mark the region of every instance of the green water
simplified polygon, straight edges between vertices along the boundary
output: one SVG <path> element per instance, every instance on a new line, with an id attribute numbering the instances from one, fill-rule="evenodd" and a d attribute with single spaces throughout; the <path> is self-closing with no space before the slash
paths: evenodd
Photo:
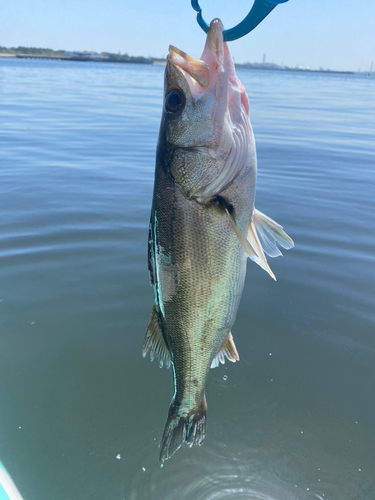
<path id="1" fill-rule="evenodd" d="M 248 92 L 259 161 L 257 208 L 282 224 L 297 246 L 270 264 L 279 281 L 274 282 L 251 261 L 233 335 L 242 361 L 211 370 L 207 388 L 208 416 L 207 436 L 203 447 L 183 448 L 161 469 L 158 463 L 159 445 L 172 392 L 172 373 L 142 359 L 140 351 L 153 300 L 147 272 L 147 232 L 152 193 L 155 150 L 161 110 L 163 69 L 159 67 L 54 61 L 0 61 L 0 457 L 26 500 L 209 500 L 226 499 L 287 500 L 373 500 L 375 496 L 374 414 L 375 346 L 375 236 L 374 225 L 375 197 L 375 79 L 353 76 L 251 71 L 238 72 Z"/>

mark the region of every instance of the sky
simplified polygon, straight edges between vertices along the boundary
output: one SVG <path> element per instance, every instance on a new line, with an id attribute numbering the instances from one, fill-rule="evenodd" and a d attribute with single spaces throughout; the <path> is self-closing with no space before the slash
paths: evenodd
<path id="1" fill-rule="evenodd" d="M 192 8 L 189 0 L 13 0 L 2 4 L 0 23 L 0 46 L 11 47 L 24 46 L 83 51 L 109 52 L 158 57 L 165 57 L 170 43 L 196 57 L 201 55 L 206 36 L 196 22 L 196 13 Z M 338 70 L 368 71 L 373 60 L 375 69 L 375 0 L 290 0 L 275 8 L 254 31 L 241 39 L 230 43 L 231 52 L 236 62 L 262 62 L 264 53 L 268 62 L 285 65 Z M 226 28 L 231 28 L 243 19 L 250 10 L 254 0 L 200 0 L 204 19 L 208 22 L 216 17 L 220 17 Z"/>

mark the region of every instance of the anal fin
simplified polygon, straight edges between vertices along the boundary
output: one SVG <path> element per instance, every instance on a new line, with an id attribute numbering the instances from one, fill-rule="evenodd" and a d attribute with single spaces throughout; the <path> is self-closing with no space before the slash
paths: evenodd
<path id="1" fill-rule="evenodd" d="M 225 364 L 225 358 L 232 362 L 239 361 L 239 356 L 231 333 L 230 331 L 220 350 L 216 357 L 213 360 L 210 367 L 213 368 L 219 367 L 219 363 Z"/>
<path id="2" fill-rule="evenodd" d="M 142 356 L 144 359 L 149 351 L 150 361 L 152 361 L 156 358 L 158 360 L 159 366 L 169 368 L 171 363 L 171 357 L 169 349 L 166 344 L 164 338 L 160 324 L 158 312 L 155 305 L 152 308 L 151 318 L 148 324 L 146 335 L 142 347 Z"/>

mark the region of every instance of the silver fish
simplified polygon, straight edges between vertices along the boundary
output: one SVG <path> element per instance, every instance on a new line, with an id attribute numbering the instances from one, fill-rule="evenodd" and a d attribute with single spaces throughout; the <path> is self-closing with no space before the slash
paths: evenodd
<path id="1" fill-rule="evenodd" d="M 143 358 L 149 353 L 151 361 L 156 358 L 161 366 L 172 366 L 175 391 L 169 410 L 161 445 L 160 461 L 168 460 L 185 441 L 189 446 L 202 444 L 206 430 L 206 410 L 205 385 L 210 367 L 215 367 L 227 359 L 233 362 L 240 360 L 231 333 L 243 289 L 248 256 L 274 277 L 265 257 L 265 253 L 272 257 L 282 255 L 277 245 L 290 249 L 294 243 L 277 223 L 254 208 L 256 181 L 256 151 L 253 133 L 248 114 L 249 104 L 245 89 L 235 74 L 235 68 L 227 44 L 223 42 L 223 24 L 216 18 L 211 23 L 203 53 L 200 60 L 194 58 L 170 45 L 165 75 L 164 104 L 157 149 L 154 192 L 149 233 L 149 271 L 155 297 L 155 301 L 142 350 Z"/>

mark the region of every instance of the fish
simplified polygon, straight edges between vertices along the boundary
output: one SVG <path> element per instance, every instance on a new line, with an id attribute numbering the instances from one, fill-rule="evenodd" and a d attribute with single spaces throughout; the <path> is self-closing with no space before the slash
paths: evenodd
<path id="1" fill-rule="evenodd" d="M 167 460 L 185 443 L 190 447 L 202 444 L 206 433 L 207 409 L 205 386 L 209 370 L 228 360 L 234 363 L 240 359 L 231 333 L 243 291 L 248 257 L 259 265 L 275 279 L 265 256 L 275 257 L 281 255 L 280 246 L 288 250 L 294 246 L 292 239 L 284 232 L 281 225 L 254 208 L 257 171 L 257 162 L 255 141 L 249 117 L 249 101 L 244 87 L 238 78 L 228 46 L 223 40 L 223 24 L 218 18 L 211 22 L 201 59 L 197 59 L 171 45 L 169 49 L 164 79 L 164 102 L 156 154 L 154 189 L 149 229 L 148 258 L 150 281 L 154 291 L 154 303 L 142 349 L 142 356 L 157 360 L 160 367 L 173 367 L 174 393 L 169 409 L 160 448 L 160 462 Z"/>

